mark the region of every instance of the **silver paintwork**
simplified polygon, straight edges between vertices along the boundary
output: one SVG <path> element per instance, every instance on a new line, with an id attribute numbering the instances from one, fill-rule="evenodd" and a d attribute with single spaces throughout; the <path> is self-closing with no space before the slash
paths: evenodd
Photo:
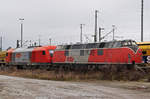
<path id="1" fill-rule="evenodd" d="M 14 63 L 21 63 L 19 64 L 23 63 L 28 64 L 26 63 L 31 63 L 31 61 L 30 61 L 33 49 L 34 48 L 25 49 L 27 48 L 19 48 L 15 50 L 12 55 L 12 63 L 16 64 Z M 17 57 L 17 54 L 21 55 L 19 56 L 21 57 Z"/>

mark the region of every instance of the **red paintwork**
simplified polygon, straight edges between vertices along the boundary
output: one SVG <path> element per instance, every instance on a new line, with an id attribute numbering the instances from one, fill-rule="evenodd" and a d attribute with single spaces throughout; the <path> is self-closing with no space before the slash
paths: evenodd
<path id="1" fill-rule="evenodd" d="M 55 51 L 53 57 L 53 61 L 52 59 L 53 63 L 60 62 L 65 62 L 66 60 L 65 51 Z"/>
<path id="2" fill-rule="evenodd" d="M 67 56 L 66 61 L 71 62 L 75 61 L 74 60 L 74 58 L 72 57 L 68 57 Z"/>
<path id="3" fill-rule="evenodd" d="M 55 50 L 56 46 L 42 46 L 44 47 L 39 47 L 35 48 L 32 52 L 31 61 L 33 63 L 51 63 L 52 61 L 52 57 L 50 55 L 49 50 Z M 46 55 L 44 55 L 43 56 L 42 51 L 46 51 L 45 52 Z"/>
<path id="4" fill-rule="evenodd" d="M 6 62 L 7 63 L 11 62 L 11 59 L 12 53 L 14 50 L 15 49 L 11 49 L 7 51 Z"/>
<path id="5" fill-rule="evenodd" d="M 89 57 L 88 62 L 101 63 L 105 63 L 112 64 L 110 63 L 114 64 L 112 63 L 116 64 L 115 63 L 125 64 L 132 63 L 134 61 L 136 63 L 142 63 L 142 59 L 141 55 L 142 57 L 141 49 L 138 49 L 137 53 L 135 53 L 132 49 L 128 48 L 113 48 L 111 49 L 103 49 L 103 55 L 97 55 L 97 49 L 91 51 L 91 53 Z M 131 57 L 131 58 L 129 62 L 128 53 L 129 55 L 130 53 Z"/>

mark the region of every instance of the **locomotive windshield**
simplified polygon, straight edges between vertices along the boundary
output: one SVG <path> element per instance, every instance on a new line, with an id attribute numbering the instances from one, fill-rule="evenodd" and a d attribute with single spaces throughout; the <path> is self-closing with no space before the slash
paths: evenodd
<path id="1" fill-rule="evenodd" d="M 132 45 L 138 46 L 136 42 L 134 41 L 132 41 Z"/>
<path id="2" fill-rule="evenodd" d="M 122 47 L 128 47 L 132 49 L 132 50 L 136 52 L 138 49 L 138 47 L 135 41 L 131 40 L 124 40 L 126 41 L 122 41 Z"/>
<path id="3" fill-rule="evenodd" d="M 127 46 L 137 46 L 136 42 L 131 40 L 127 40 L 129 41 L 122 41 L 122 47 Z"/>

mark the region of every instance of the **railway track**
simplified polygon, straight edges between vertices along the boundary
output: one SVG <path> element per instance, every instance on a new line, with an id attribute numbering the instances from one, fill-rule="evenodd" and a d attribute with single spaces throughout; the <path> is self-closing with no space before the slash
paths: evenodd
<path id="1" fill-rule="evenodd" d="M 135 64 L 134 69 L 143 73 L 146 74 L 150 73 L 150 64 L 139 64 L 141 65 L 136 65 Z"/>

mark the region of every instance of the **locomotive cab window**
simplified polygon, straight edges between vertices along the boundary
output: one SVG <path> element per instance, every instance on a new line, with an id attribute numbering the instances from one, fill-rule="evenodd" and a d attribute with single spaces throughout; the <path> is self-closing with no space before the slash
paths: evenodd
<path id="1" fill-rule="evenodd" d="M 138 46 L 137 45 L 135 41 L 132 41 L 132 45 L 134 46 Z"/>
<path id="2" fill-rule="evenodd" d="M 46 55 L 45 51 L 42 51 L 42 55 Z"/>
<path id="3" fill-rule="evenodd" d="M 132 46 L 132 42 L 130 41 L 128 41 L 128 46 Z"/>
<path id="4" fill-rule="evenodd" d="M 103 55 L 103 49 L 98 49 L 97 54 L 100 55 L 98 56 Z"/>

